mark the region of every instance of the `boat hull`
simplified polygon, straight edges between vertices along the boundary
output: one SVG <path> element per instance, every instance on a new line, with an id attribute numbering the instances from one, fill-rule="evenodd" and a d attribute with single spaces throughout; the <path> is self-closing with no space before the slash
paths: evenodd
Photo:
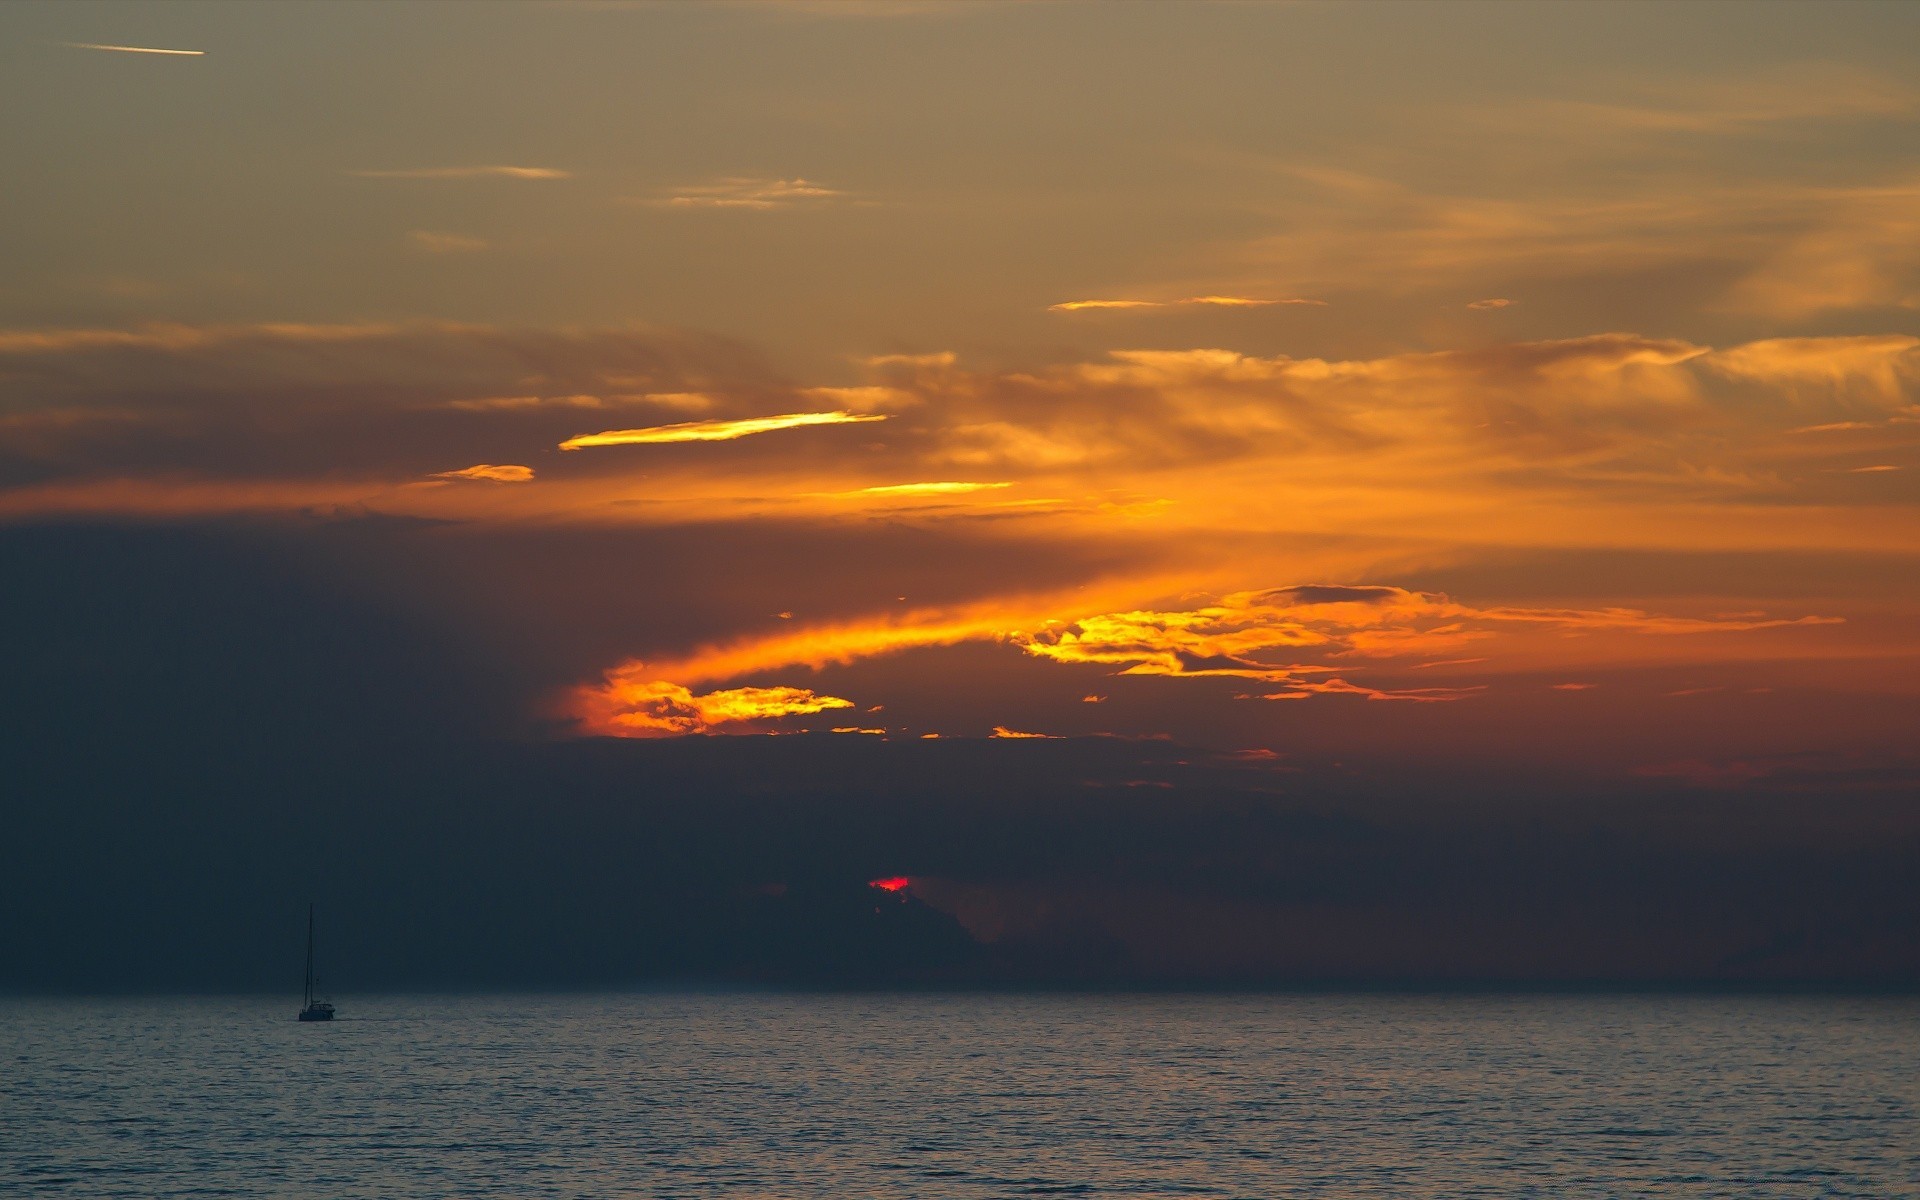
<path id="1" fill-rule="evenodd" d="M 298 1020 L 302 1022 L 323 1021 L 332 1021 L 335 1015 L 333 1007 L 327 1004 L 315 1004 L 304 1009 L 299 1013 Z"/>

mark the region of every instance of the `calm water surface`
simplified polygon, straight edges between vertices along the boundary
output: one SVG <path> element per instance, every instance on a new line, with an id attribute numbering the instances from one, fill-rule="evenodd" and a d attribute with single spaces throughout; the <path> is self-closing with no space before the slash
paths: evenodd
<path id="1" fill-rule="evenodd" d="M 578 997 L 346 997 L 333 1025 L 298 1025 L 287 999 L 0 1000 L 0 1195 L 322 1197 L 1004 1197 L 1066 1194 L 1203 1197 L 1920 1197 L 1920 1001 L 1834 998 L 834 996 L 640 994 Z"/>

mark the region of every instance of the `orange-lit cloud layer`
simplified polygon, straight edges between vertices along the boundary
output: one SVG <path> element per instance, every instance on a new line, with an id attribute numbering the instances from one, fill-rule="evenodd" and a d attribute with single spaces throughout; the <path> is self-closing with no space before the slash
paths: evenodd
<path id="1" fill-rule="evenodd" d="M 16 716 L 0 757 L 26 816 L 15 889 L 64 885 L 62 911 L 113 913 L 88 874 L 205 897 L 249 860 L 208 827 L 288 840 L 244 811 L 256 795 L 345 795 L 322 865 L 364 849 L 399 874 L 358 891 L 472 912 L 461 887 L 532 897 L 533 961 L 593 960 L 587 980 L 696 964 L 758 981 L 763 957 L 846 972 L 911 951 L 926 982 L 1168 979 L 1637 979 L 1635 962 L 1758 980 L 1778 962 L 1918 963 L 1920 804 L 1920 4 L 1613 5 L 1053 4 L 891 0 L 191 6 L 0 5 L 0 109 L 16 113 L 0 212 L 0 599 L 10 614 L 0 685 Z M 46 959 L 0 975 L 114 956 L 95 938 L 28 937 Z M 155 816 L 218 863 L 127 840 Z M 190 912 L 165 924 L 223 946 Z"/>
<path id="2" fill-rule="evenodd" d="M 1920 340 L 1904 335 L 1767 339 L 1723 348 L 1623 333 L 1351 360 L 1255 356 L 1223 349 L 1133 350 L 1030 370 L 970 369 L 951 355 L 885 356 L 871 364 L 872 383 L 811 388 L 773 378 L 730 348 L 626 331 L 559 335 L 446 324 L 171 326 L 0 331 L 1 448 L 39 464 L 0 499 L 17 513 L 111 485 L 122 497 L 247 480 L 337 497 L 346 478 L 363 478 L 361 500 L 382 507 L 463 503 L 451 497 L 387 492 L 439 469 L 463 445 L 480 461 L 547 448 L 742 441 L 718 473 L 709 459 L 650 460 L 645 507 L 629 506 L 628 468 L 613 455 L 536 468 L 547 483 L 523 515 L 652 521 L 821 509 L 825 503 L 945 495 L 956 515 L 1012 505 L 1075 532 L 1276 531 L 1526 544 L 1910 546 L 1915 524 L 1899 470 L 1920 446 Z M 567 412 L 615 408 L 670 420 L 581 435 Z M 885 422 L 885 428 L 794 443 L 750 436 L 782 429 Z M 198 448 L 189 467 L 173 451 L 189 435 Z M 556 365 L 530 377 L 528 359 Z M 269 409 L 245 397 L 282 395 Z"/>
<path id="3" fill-rule="evenodd" d="M 1478 665 L 1481 678 L 1587 662 L 1660 659 L 1664 650 L 1638 641 L 1650 637 L 1680 638 L 1838 625 L 1841 619 L 1818 615 L 1773 618 L 1760 613 L 1676 616 L 1623 608 L 1577 609 L 1468 606 L 1443 596 L 1382 585 L 1299 585 L 1266 591 L 1237 593 L 1194 609 L 1114 611 L 1031 623 L 1032 629 L 1006 628 L 1021 617 L 1009 610 L 998 623 L 985 614 L 921 612 L 902 620 L 799 630 L 714 648 L 678 662 L 627 663 L 609 672 L 601 685 L 578 692 L 572 713 L 603 733 L 660 732 L 653 713 L 661 695 L 686 693 L 680 682 L 703 683 L 799 667 L 813 668 L 963 641 L 1001 642 L 1050 662 L 1099 667 L 1114 675 L 1244 679 L 1273 687 L 1241 698 L 1292 701 L 1319 695 L 1352 695 L 1374 700 L 1437 701 L 1465 698 L 1491 685 L 1376 687 L 1343 676 L 1392 664 L 1400 667 Z M 1489 658 L 1436 659 L 1467 645 L 1499 655 L 1503 664 L 1488 667 Z M 811 714 L 817 707 L 757 712 L 758 718 Z M 995 726 L 997 737 L 1047 737 Z M 1676 651 L 1681 661 L 1704 653 L 1694 643 Z"/>
<path id="4" fill-rule="evenodd" d="M 559 444 L 561 450 L 572 450 L 600 446 L 716 441 L 724 441 L 785 429 L 886 420 L 886 415 L 831 411 L 827 412 L 793 413 L 765 417 L 680 423 L 637 429 L 613 430 L 599 433 L 577 435 Z"/>
<path id="5" fill-rule="evenodd" d="M 1586 573 L 1578 587 L 1516 582 L 1407 586 L 1420 573 L 1529 557 L 1581 564 L 1608 554 L 1676 555 L 1733 570 L 1734 557 L 1836 555 L 1898 563 L 1920 551 L 1920 340 L 1904 334 L 1770 338 L 1723 346 L 1621 332 L 1346 359 L 1254 354 L 1221 348 L 1131 349 L 1010 368 L 942 352 L 871 356 L 836 383 L 789 380 L 727 341 L 652 330 L 522 331 L 452 323 L 161 326 L 0 331 L 0 515 L 15 520 L 61 513 L 177 518 L 227 512 L 410 516 L 470 529 L 704 530 L 714 584 L 683 583 L 696 621 L 637 627 L 597 645 L 561 706 L 586 731 L 649 735 L 812 728 L 829 709 L 884 703 L 904 735 L 1022 730 L 1153 734 L 1178 717 L 1164 687 L 1196 693 L 1193 705 L 1314 712 L 1367 698 L 1374 713 L 1471 709 L 1512 692 L 1626 704 L 1631 688 L 1558 689 L 1620 670 L 1667 672 L 1656 693 L 1780 684 L 1885 690 L 1882 666 L 1920 656 L 1891 583 L 1868 598 L 1834 586 L 1755 594 L 1750 576 L 1680 591 Z M 951 653 L 981 674 L 938 704 L 871 680 Z M 903 539 L 871 561 L 852 548 L 771 576 L 762 563 L 786 536 Z M 1055 674 L 1063 697 L 1046 711 L 992 704 L 996 687 L 1013 706 Z M 624 428 L 580 435 L 585 412 L 619 412 Z M 1269 580 L 1363 580 L 1363 584 L 1274 590 Z M 562 453 L 621 444 L 659 447 L 647 455 Z"/>

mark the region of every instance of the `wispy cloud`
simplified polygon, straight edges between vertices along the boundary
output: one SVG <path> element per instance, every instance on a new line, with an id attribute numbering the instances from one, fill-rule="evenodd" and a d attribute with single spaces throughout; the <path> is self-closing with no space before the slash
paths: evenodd
<path id="1" fill-rule="evenodd" d="M 846 492 L 831 493 L 838 496 L 937 496 L 962 494 L 1012 487 L 1010 482 L 957 482 L 931 482 L 873 486 Z"/>
<path id="2" fill-rule="evenodd" d="M 1326 307 L 1327 301 L 1297 297 L 1281 298 L 1259 298 L 1229 295 L 1204 295 L 1164 301 L 1137 299 L 1094 299 L 1067 301 L 1050 305 L 1047 311 L 1068 312 L 1178 307 L 1187 306 L 1240 307 L 1296 306 Z"/>
<path id="3" fill-rule="evenodd" d="M 1489 298 L 1470 302 L 1465 306 L 1471 310 L 1496 310 L 1511 307 L 1515 303 L 1512 299 L 1501 298 Z"/>
<path id="4" fill-rule="evenodd" d="M 665 681 L 652 681 L 629 688 L 624 709 L 611 717 L 611 732 L 630 737 L 664 737 L 713 732 L 719 727 L 748 727 L 763 730 L 770 723 L 786 717 L 854 707 L 851 701 L 795 687 L 745 687 L 694 694 L 689 688 Z"/>
<path id="5" fill-rule="evenodd" d="M 435 473 L 432 478 L 447 480 L 468 480 L 501 483 L 518 483 L 531 482 L 535 475 L 533 469 L 524 465 L 506 464 L 478 464 L 461 469 Z"/>
<path id="6" fill-rule="evenodd" d="M 1178 305 L 1233 307 L 1297 306 L 1325 307 L 1327 302 L 1315 299 L 1294 297 L 1282 298 L 1256 298 L 1227 295 L 1207 295 L 1184 298 L 1170 303 Z"/>
<path id="7" fill-rule="evenodd" d="M 1543 123 L 1563 137 L 1574 128 L 1585 134 L 1726 136 L 1759 133 L 1789 123 L 1839 122 L 1906 119 L 1920 112 L 1920 89 L 1856 67 L 1837 64 L 1805 63 L 1780 66 L 1728 78 L 1700 78 L 1678 82 L 1619 81 L 1612 90 L 1630 99 L 1545 101 L 1523 107 L 1525 111 L 1485 111 L 1479 116 L 1490 124 Z"/>
<path id="8" fill-rule="evenodd" d="M 489 243 L 477 237 L 441 231 L 415 230 L 406 235 L 416 248 L 432 254 L 458 254 L 479 252 L 489 248 Z"/>
<path id="9" fill-rule="evenodd" d="M 752 435 L 793 428 L 887 420 L 887 415 L 833 411 L 787 414 L 766 417 L 677 423 L 644 428 L 606 431 L 600 433 L 578 435 L 558 444 L 561 450 L 576 450 L 588 447 L 734 440 Z"/>
<path id="10" fill-rule="evenodd" d="M 1163 307 L 1163 302 L 1132 299 L 1091 299 L 1061 302 L 1049 306 L 1048 311 L 1066 312 Z"/>
<path id="11" fill-rule="evenodd" d="M 190 57 L 205 56 L 207 52 L 203 50 L 162 48 L 111 44 L 77 43 L 68 42 L 61 44 L 67 47 L 88 50 L 127 53 Z"/>
<path id="12" fill-rule="evenodd" d="M 655 710 L 663 694 L 686 697 L 689 687 L 797 667 L 817 668 L 916 649 L 970 642 L 998 642 L 1052 663 L 1108 668 L 1114 675 L 1251 681 L 1268 687 L 1239 697 L 1245 700 L 1305 700 L 1326 695 L 1421 703 L 1462 700 L 1489 689 L 1488 682 L 1406 688 L 1390 679 L 1436 651 L 1469 644 L 1488 651 L 1496 665 L 1483 675 L 1576 663 L 1594 640 L 1729 634 L 1840 624 L 1836 617 L 1773 618 L 1759 612 L 1693 618 L 1628 608 L 1549 608 L 1469 605 L 1439 594 L 1385 585 L 1321 584 L 1234 593 L 1192 608 L 1112 610 L 1067 620 L 1037 619 L 1034 608 L 980 606 L 802 629 L 705 649 L 678 661 L 624 662 L 575 695 L 575 712 L 590 728 L 603 733 L 628 733 L 625 716 L 636 713 L 642 735 L 656 736 Z M 1350 678 L 1360 672 L 1384 676 L 1376 682 Z M 1491 661 L 1485 656 L 1456 662 L 1475 664 Z"/>
<path id="13" fill-rule="evenodd" d="M 555 168 L 508 165 L 480 165 L 425 168 L 352 170 L 347 173 L 358 178 L 417 180 L 458 180 L 492 178 L 527 180 L 556 180 L 572 178 L 572 172 Z"/>
<path id="14" fill-rule="evenodd" d="M 1526 627 L 1587 633 L 1684 634 L 1737 632 L 1832 622 L 1831 618 L 1768 619 L 1763 616 L 1700 618 L 1668 616 L 1630 609 L 1475 608 L 1441 595 L 1388 586 L 1311 585 L 1232 594 L 1201 608 L 1167 611 L 1141 610 L 1094 615 L 1012 639 L 1030 654 L 1058 662 L 1107 664 L 1128 675 L 1231 676 L 1289 685 L 1306 694 L 1319 690 L 1300 679 L 1336 670 L 1326 661 L 1300 662 L 1302 655 L 1314 659 L 1399 658 L 1442 651 Z M 1436 689 L 1413 689 L 1431 699 Z"/>
<path id="15" fill-rule="evenodd" d="M 666 207 L 767 210 L 815 205 L 848 199 L 847 193 L 802 178 L 777 179 L 730 177 L 707 184 L 678 187 L 652 202 Z"/>

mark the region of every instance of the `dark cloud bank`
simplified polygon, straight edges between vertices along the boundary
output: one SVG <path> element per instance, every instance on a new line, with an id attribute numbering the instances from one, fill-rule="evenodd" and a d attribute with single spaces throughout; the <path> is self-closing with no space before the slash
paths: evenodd
<path id="1" fill-rule="evenodd" d="M 340 992 L 391 987 L 582 986 L 706 980 L 836 986 L 1750 985 L 1912 987 L 1920 978 L 1920 831 L 1911 779 L 1782 773 L 1738 789 L 1695 789 L 1668 778 L 1614 784 L 1382 760 L 1357 771 L 1303 754 L 1281 765 L 1208 757 L 1168 743 L 1108 739 L 895 741 L 828 735 L 631 742 L 556 737 L 526 717 L 534 671 L 357 587 L 340 567 L 343 539 L 382 544 L 393 530 L 379 523 L 0 526 L 7 735 L 0 743 L 0 987 L 17 990 L 285 989 L 298 978 L 303 905 L 322 903 L 326 966 Z M 896 874 L 915 878 L 914 897 L 892 898 L 866 884 Z"/>

